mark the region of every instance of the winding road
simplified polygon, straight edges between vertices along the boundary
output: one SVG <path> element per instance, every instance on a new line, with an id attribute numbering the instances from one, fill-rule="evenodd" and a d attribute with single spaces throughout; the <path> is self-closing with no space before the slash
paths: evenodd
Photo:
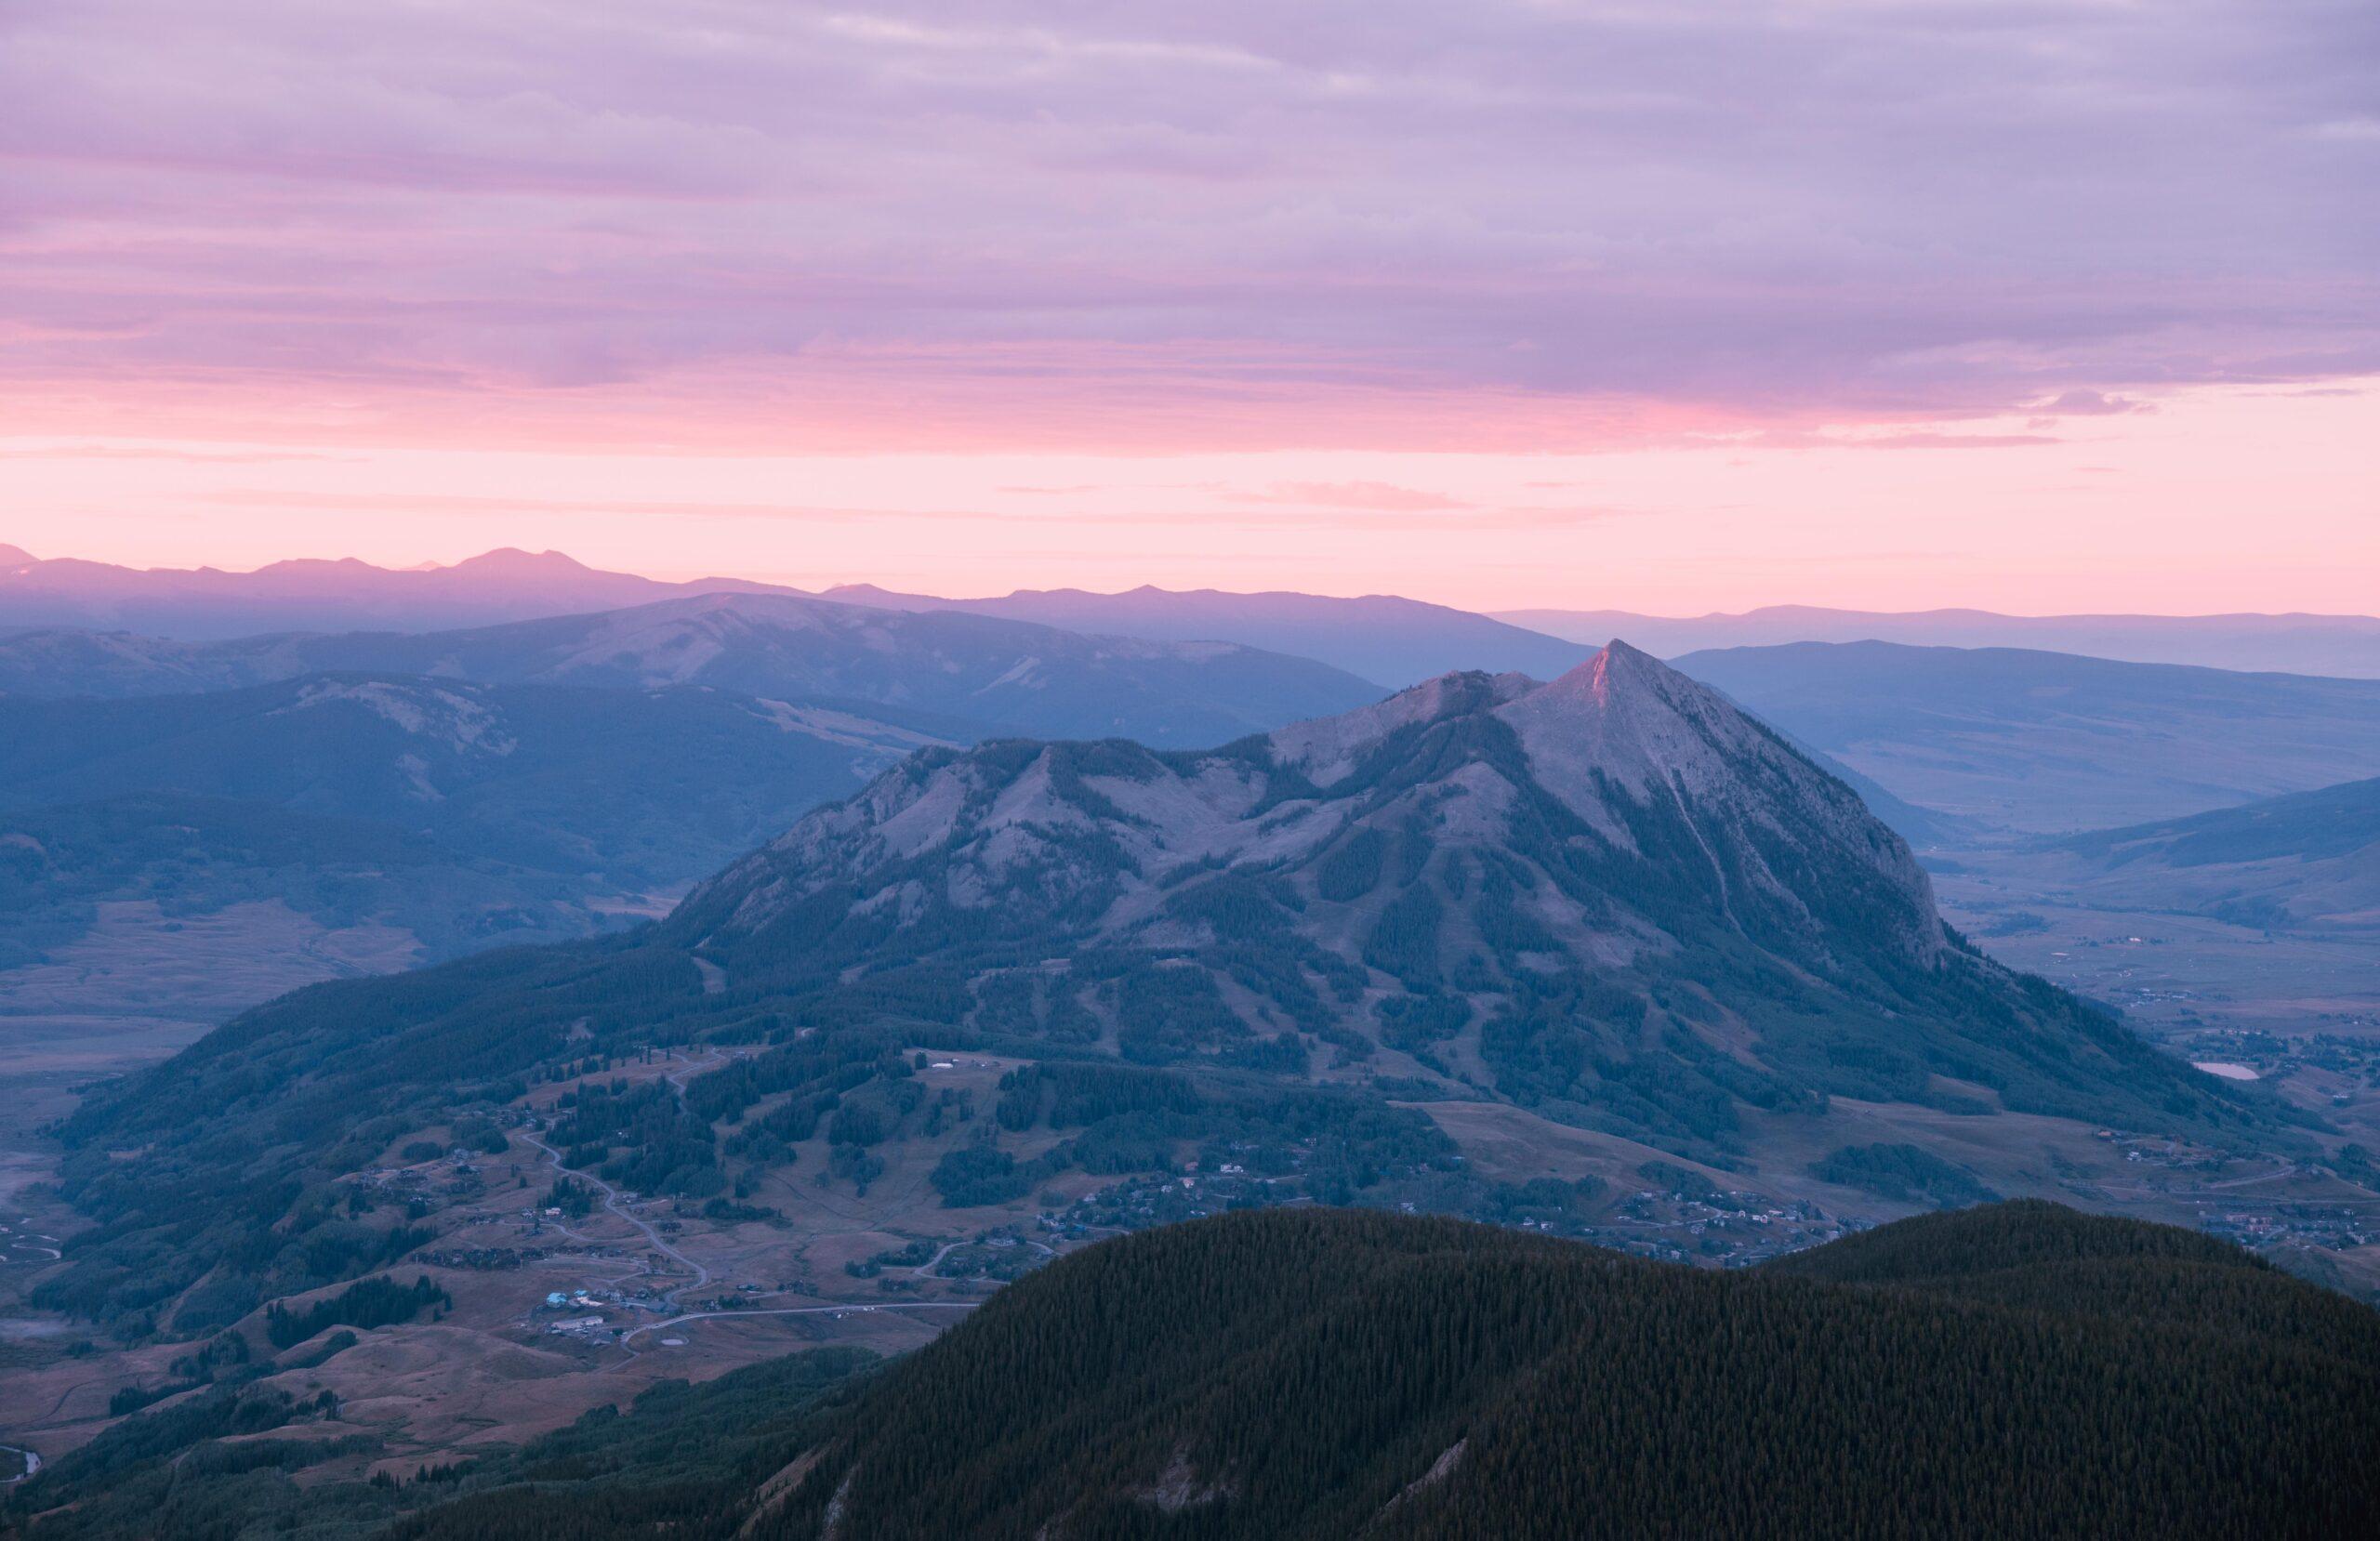
<path id="1" fill-rule="evenodd" d="M 658 1252 L 693 1271 L 694 1278 L 660 1293 L 660 1298 L 674 1305 L 681 1293 L 705 1285 L 713 1278 L 708 1270 L 670 1245 L 652 1224 L 624 1207 L 618 1191 L 592 1173 L 572 1173 L 603 1193 L 605 1209 L 636 1228 Z M 687 1091 L 684 1076 L 721 1067 L 741 1056 L 732 1051 L 722 1051 L 676 1071 L 665 1071 L 663 1077 L 681 1100 Z M 519 1131 L 523 1139 L 545 1152 L 559 1175 L 569 1170 L 563 1166 L 561 1152 L 535 1134 L 525 1129 Z"/>
<path id="2" fill-rule="evenodd" d="M 624 1207 L 618 1191 L 592 1173 L 573 1173 L 578 1179 L 589 1183 L 603 1194 L 605 1209 L 637 1229 L 655 1250 L 694 1272 L 694 1279 L 661 1292 L 660 1298 L 674 1304 L 680 1294 L 707 1284 L 712 1276 L 707 1268 L 671 1245 L 652 1224 Z M 561 1153 L 536 1134 L 525 1130 L 518 1131 L 523 1139 L 544 1152 L 559 1174 L 570 1170 L 562 1166 Z"/>

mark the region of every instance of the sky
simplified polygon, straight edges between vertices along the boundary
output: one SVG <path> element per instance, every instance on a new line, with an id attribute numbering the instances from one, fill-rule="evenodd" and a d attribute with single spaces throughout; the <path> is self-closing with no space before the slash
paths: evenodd
<path id="1" fill-rule="evenodd" d="M 873 4 L 479 0 L 346 7 L 276 0 L 30 0 L 0 20 L 0 538 L 46 556 L 236 568 L 302 554 L 412 565 L 511 544 L 670 578 L 715 573 L 971 593 L 1064 585 L 1394 591 L 1482 608 L 1567 606 L 1686 613 L 1781 601 L 1895 609 L 2372 611 L 2380 565 L 2380 10 L 2364 0 L 1703 0 L 1677 3 Z"/>

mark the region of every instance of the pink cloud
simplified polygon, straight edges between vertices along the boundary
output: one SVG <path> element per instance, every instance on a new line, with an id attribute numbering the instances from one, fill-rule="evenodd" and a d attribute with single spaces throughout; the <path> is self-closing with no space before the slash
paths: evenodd
<path id="1" fill-rule="evenodd" d="M 1374 481 L 1302 482 L 1277 483 L 1262 493 L 1240 492 L 1225 494 L 1232 501 L 1248 503 L 1325 507 L 1390 512 L 1461 509 L 1472 506 L 1465 501 L 1440 494 Z"/>
<path id="2" fill-rule="evenodd" d="M 811 446 L 1591 447 L 1680 431 L 1950 420 L 2024 410 L 2082 416 L 2202 381 L 2318 382 L 2380 367 L 2380 251 L 2359 163 L 2306 126 L 2357 120 L 2373 62 L 2369 38 L 2312 0 L 2168 15 L 2114 7 L 1779 7 L 1739 0 L 1651 11 L 1494 7 L 1458 18 L 1418 0 L 1172 8 L 1025 1 L 978 12 L 912 2 L 867 10 L 719 0 L 697 12 L 512 1 L 386 12 L 250 0 L 198 7 L 115 0 L 0 15 L 0 392 L 46 421 L 166 418 L 226 433 L 247 422 L 446 442 L 450 435 Z"/>
<path id="3" fill-rule="evenodd" d="M 1913 450 L 1964 450 L 2025 448 L 2057 444 L 2065 441 L 2054 436 L 2038 433 L 1956 433 L 1927 431 L 1863 432 L 1855 434 L 1767 430 L 1759 435 L 1756 441 L 1764 448 L 1792 449 Z"/>
<path id="4" fill-rule="evenodd" d="M 1261 511 L 1210 507 L 1174 507 L 1131 510 L 1017 511 L 985 508 L 682 499 L 558 498 L 514 494 L 358 492 L 233 488 L 184 495 L 188 501 L 231 511 L 285 511 L 389 516 L 619 516 L 675 520 L 723 520 L 861 525 L 917 523 L 989 528 L 1038 526 L 1169 530 L 1188 526 L 1253 530 L 1306 530 L 1384 533 L 1376 507 L 1292 506 Z M 1398 533 L 1505 531 L 1569 528 L 1617 517 L 1622 510 L 1601 507 L 1514 506 L 1485 507 L 1449 502 L 1400 508 L 1394 524 Z"/>
<path id="5" fill-rule="evenodd" d="M 2072 389 L 2064 392 L 2035 409 L 2048 421 L 2061 416 L 2111 415 L 2155 411 L 2153 404 L 2106 394 L 2091 389 Z"/>

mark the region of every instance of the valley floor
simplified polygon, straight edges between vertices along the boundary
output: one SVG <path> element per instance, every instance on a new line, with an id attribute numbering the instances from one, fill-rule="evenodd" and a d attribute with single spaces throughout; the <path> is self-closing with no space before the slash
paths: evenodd
<path id="1" fill-rule="evenodd" d="M 1945 915 L 1998 960 L 2122 1011 L 2129 1024 L 2166 1051 L 2230 1079 L 2253 1079 L 2328 1122 L 2347 1140 L 2380 1152 L 2380 925 L 2334 925 L 2317 929 L 2266 929 L 2192 912 L 2114 903 L 2064 886 L 2052 862 L 2020 851 L 1986 848 L 1954 853 L 1955 870 L 1936 872 L 1935 884 Z M 2367 1297 L 2380 1293 L 2380 1196 L 2294 1168 L 2198 1174 L 2187 1153 L 2147 1150 L 2127 1180 L 2095 1185 L 2106 1200 L 2154 1218 L 2223 1231 Z M 2078 1189 L 2074 1203 L 2100 1203 Z"/>
<path id="2" fill-rule="evenodd" d="M 504 1152 L 405 1161 L 395 1152 L 360 1179 L 390 1200 L 425 1199 L 434 1209 L 438 1243 L 386 1271 L 403 1283 L 424 1275 L 453 1297 L 451 1311 L 364 1333 L 354 1347 L 267 1382 L 303 1396 L 337 1394 L 340 1432 L 370 1435 L 370 1446 L 319 1476 L 394 1476 L 520 1442 L 668 1378 L 698 1381 L 806 1346 L 845 1345 L 894 1353 L 924 1343 L 1014 1274 L 1119 1231 L 1219 1209 L 1247 1196 L 1233 1182 L 1098 1179 L 1075 1171 L 1012 1205 L 945 1209 L 927 1180 L 941 1147 L 919 1143 L 885 1147 L 889 1166 L 860 1196 L 846 1184 L 822 1185 L 823 1144 L 750 1196 L 783 1222 L 721 1223 L 689 1205 L 605 1189 L 581 1217 L 547 1212 L 558 1165 L 536 1130 L 566 1086 L 551 1084 L 525 1098 Z M 1602 1177 L 1606 1197 L 1562 1233 L 1647 1256 L 1739 1267 L 1921 1208 L 1807 1175 L 1825 1145 L 1906 1141 L 1950 1152 L 1999 1192 L 2049 1192 L 2082 1205 L 2272 1241 L 2356 1201 L 2336 1180 L 2271 1162 L 2222 1162 L 2145 1130 L 2108 1137 L 2069 1122 L 2008 1113 L 1967 1117 L 1912 1106 L 1840 1103 L 1820 1141 L 1741 1175 L 1676 1162 L 1657 1180 L 1644 1172 L 1662 1152 L 1487 1100 L 1421 1104 L 1484 1178 Z M 80 1223 L 33 1188 L 49 1162 L 38 1127 L 68 1108 L 74 1085 L 169 1053 L 194 1026 L 144 1021 L 26 1023 L 0 1064 L 0 1222 L 11 1227 L 0 1276 L 0 1441 L 57 1459 L 113 1423 L 110 1400 L 126 1387 L 171 1385 L 170 1363 L 187 1344 L 115 1349 L 64 1320 L 20 1306 L 55 1238 Z M 929 1076 L 989 1099 L 1012 1061 L 972 1056 L 937 1060 Z M 722 1060 L 715 1050 L 628 1068 L 618 1073 L 679 1085 Z M 2380 1247 L 2326 1250 L 2339 1283 L 2367 1289 L 2380 1275 Z"/>

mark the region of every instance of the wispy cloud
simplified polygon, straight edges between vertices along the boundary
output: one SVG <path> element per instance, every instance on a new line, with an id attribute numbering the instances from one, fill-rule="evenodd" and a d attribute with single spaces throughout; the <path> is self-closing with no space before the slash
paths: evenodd
<path id="1" fill-rule="evenodd" d="M 359 456 L 308 451 L 252 450 L 210 450 L 130 444 L 75 444 L 56 446 L 0 447 L 0 459 L 55 461 L 153 461 L 191 465 L 355 462 Z"/>
<path id="2" fill-rule="evenodd" d="M 2032 409 L 2044 420 L 2051 421 L 2062 416 L 2118 415 L 2155 411 L 2154 404 L 2089 389 L 2079 389 L 2066 391 Z"/>
<path id="3" fill-rule="evenodd" d="M 1472 506 L 1451 503 L 1386 511 L 1368 505 L 1334 507 L 1289 503 L 1257 508 L 1226 497 L 1223 506 L 1024 511 L 981 507 L 888 507 L 777 501 L 593 498 L 394 492 L 232 488 L 175 496 L 179 501 L 229 509 L 358 513 L 440 518 L 516 515 L 581 515 L 853 524 L 909 522 L 976 526 L 1138 528 L 1166 532 L 1183 527 L 1366 532 L 1391 537 L 1398 532 L 1498 531 L 1569 528 L 1618 517 L 1623 509 L 1586 506 Z"/>
<path id="4" fill-rule="evenodd" d="M 1931 431 L 1869 431 L 1854 433 L 1766 430 L 1745 441 L 1768 449 L 1885 450 L 1990 450 L 2043 446 L 2065 442 L 2055 435 L 2033 432 L 2016 433 L 1971 433 Z"/>
<path id="5" fill-rule="evenodd" d="M 1261 492 L 1231 492 L 1223 494 L 1230 502 L 1361 509 L 1387 512 L 1454 510 L 1474 507 L 1470 502 L 1446 494 L 1376 481 L 1360 481 L 1330 482 L 1304 481 L 1277 483 Z"/>
<path id="6" fill-rule="evenodd" d="M 1432 4 L 1412 0 L 1174 7 L 1027 0 L 982 11 L 903 0 L 856 12 L 794 0 L 710 0 L 695 8 L 534 0 L 372 9 L 280 0 L 116 0 L 0 13 L 0 411 L 228 424 L 260 414 L 311 429 L 397 424 L 416 439 L 513 430 L 778 444 L 951 445 L 1584 447 L 1677 431 L 2104 414 L 2197 382 L 2310 384 L 2380 369 L 2380 225 L 2371 217 L 2371 98 L 2380 32 L 2350 0 L 2140 7 L 2037 0 L 1941 6 Z"/>

